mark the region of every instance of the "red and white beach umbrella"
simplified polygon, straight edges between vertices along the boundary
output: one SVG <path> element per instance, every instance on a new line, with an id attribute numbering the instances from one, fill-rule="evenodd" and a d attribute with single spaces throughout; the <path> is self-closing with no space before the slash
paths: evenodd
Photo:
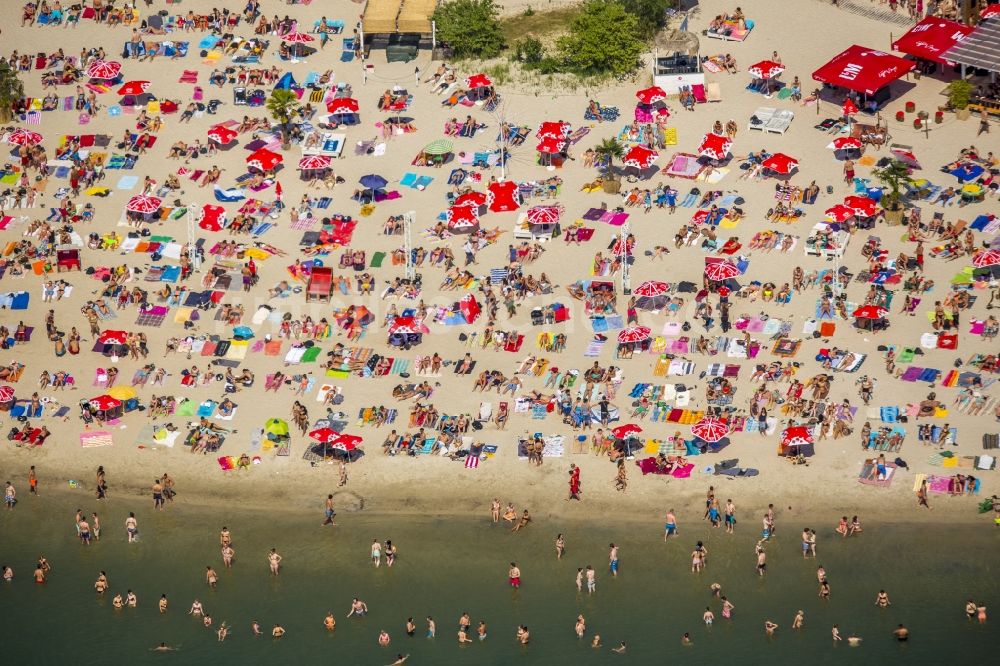
<path id="1" fill-rule="evenodd" d="M 298 164 L 298 168 L 301 170 L 320 170 L 329 168 L 332 160 L 331 156 L 325 155 L 308 155 L 301 158 Z"/>
<path id="2" fill-rule="evenodd" d="M 891 147 L 891 152 L 895 158 L 907 165 L 914 168 L 919 169 L 921 168 L 919 161 L 915 154 L 910 150 L 899 147 Z"/>
<path id="3" fill-rule="evenodd" d="M 248 166 L 256 168 L 261 171 L 270 171 L 283 161 L 283 156 L 265 148 L 261 148 L 251 154 L 245 159 Z"/>
<path id="4" fill-rule="evenodd" d="M 852 195 L 845 198 L 843 205 L 853 210 L 855 214 L 864 217 L 870 217 L 876 214 L 878 206 L 878 202 L 869 197 L 865 196 Z"/>
<path id="5" fill-rule="evenodd" d="M 358 448 L 358 445 L 363 441 L 362 437 L 356 435 L 340 434 L 338 436 L 327 443 L 327 448 L 336 449 L 346 452 L 350 452 Z"/>
<path id="6" fill-rule="evenodd" d="M 843 204 L 838 204 L 825 211 L 825 215 L 835 222 L 839 223 L 843 222 L 857 214 L 854 209 Z"/>
<path id="7" fill-rule="evenodd" d="M 666 92 L 660 87 L 655 85 L 648 88 L 643 89 L 636 92 L 636 96 L 640 103 L 647 105 L 666 100 L 668 96 Z"/>
<path id="8" fill-rule="evenodd" d="M 158 197 L 147 195 L 138 195 L 133 197 L 126 203 L 126 210 L 130 212 L 145 214 L 151 214 L 159 210 L 162 204 L 162 200 Z"/>
<path id="9" fill-rule="evenodd" d="M 336 98 L 327 103 L 327 112 L 333 114 L 338 114 L 359 113 L 359 106 L 358 101 L 352 98 L 346 97 L 344 98 Z"/>
<path id="10" fill-rule="evenodd" d="M 89 78 L 103 80 L 109 80 L 114 79 L 120 74 L 121 68 L 121 63 L 116 61 L 109 61 L 97 60 L 87 68 L 86 74 Z"/>
<path id="11" fill-rule="evenodd" d="M 293 31 L 281 37 L 282 40 L 291 43 L 306 43 L 314 41 L 314 37 L 306 33 L 302 33 L 297 31 Z"/>
<path id="12" fill-rule="evenodd" d="M 145 93 L 151 85 L 151 81 L 141 80 L 135 80 L 124 83 L 117 91 L 117 95 L 139 95 Z"/>
<path id="13" fill-rule="evenodd" d="M 615 428 L 611 431 L 613 438 L 622 439 L 634 434 L 643 433 L 643 429 L 639 426 L 635 424 L 625 424 Z"/>
<path id="14" fill-rule="evenodd" d="M 104 394 L 91 399 L 88 402 L 90 406 L 97 411 L 103 412 L 120 407 L 123 403 L 110 395 Z"/>
<path id="15" fill-rule="evenodd" d="M 561 216 L 561 209 L 557 206 L 537 206 L 530 208 L 527 212 L 527 218 L 530 223 L 537 224 L 554 224 L 558 222 Z"/>
<path id="16" fill-rule="evenodd" d="M 719 282 L 734 278 L 741 275 L 740 269 L 734 264 L 728 261 L 721 260 L 715 261 L 706 261 L 705 274 L 710 280 Z"/>
<path id="17" fill-rule="evenodd" d="M 713 443 L 718 442 L 727 436 L 730 431 L 729 424 L 725 421 L 712 417 L 705 417 L 700 420 L 691 427 L 692 434 L 706 442 Z"/>
<path id="18" fill-rule="evenodd" d="M 471 191 L 461 195 L 455 199 L 453 206 L 473 206 L 477 207 L 485 205 L 488 201 L 488 197 L 487 193 L 476 191 Z"/>
<path id="19" fill-rule="evenodd" d="M 25 146 L 31 146 L 36 145 L 42 142 L 43 138 L 41 134 L 24 128 L 17 128 L 6 137 L 6 142 L 10 144 Z"/>
<path id="20" fill-rule="evenodd" d="M 549 137 L 556 139 L 564 139 L 570 135 L 572 131 L 570 123 L 559 121 L 547 121 L 542 123 L 536 133 L 536 138 L 542 139 Z"/>
<path id="21" fill-rule="evenodd" d="M 783 72 L 785 68 L 782 64 L 769 60 L 763 60 L 749 67 L 748 71 L 753 77 L 764 79 L 769 79 L 774 77 Z"/>
<path id="22" fill-rule="evenodd" d="M 429 329 L 421 322 L 416 320 L 412 317 L 397 317 L 389 328 L 388 333 L 403 333 L 407 334 L 416 333 L 429 333 Z"/>
<path id="23" fill-rule="evenodd" d="M 228 127 L 217 125 L 207 130 L 207 138 L 221 145 L 227 145 L 235 141 L 238 136 L 238 132 Z"/>
<path id="24" fill-rule="evenodd" d="M 855 318 L 876 319 L 880 319 L 889 314 L 888 310 L 879 306 L 873 305 L 865 305 L 854 310 L 852 314 Z"/>
<path id="25" fill-rule="evenodd" d="M 851 137 L 840 137 L 835 139 L 829 144 L 828 143 L 827 148 L 835 150 L 861 149 L 862 143 L 859 138 Z"/>
<path id="26" fill-rule="evenodd" d="M 669 284 L 665 282 L 652 280 L 654 281 L 645 281 L 636 287 L 633 291 L 633 295 L 641 297 L 655 297 L 667 293 L 669 290 Z"/>
<path id="27" fill-rule="evenodd" d="M 197 222 L 198 226 L 202 229 L 218 232 L 222 230 L 222 224 L 225 220 L 225 209 L 221 206 L 209 204 L 205 204 L 200 211 Z"/>
<path id="28" fill-rule="evenodd" d="M 1000 265 L 1000 253 L 996 250 L 990 249 L 978 253 L 973 258 L 973 265 L 979 268 L 983 268 Z"/>
<path id="29" fill-rule="evenodd" d="M 732 145 L 732 141 L 726 136 L 713 133 L 708 133 L 703 138 L 697 150 L 699 155 L 706 156 L 715 160 L 722 160 L 726 158 Z"/>
<path id="30" fill-rule="evenodd" d="M 4 386 L 0 386 L 0 402 L 9 402 L 15 398 L 15 392 L 12 386 L 2 385 Z"/>
<path id="31" fill-rule="evenodd" d="M 457 205 L 450 207 L 446 213 L 446 218 L 450 226 L 462 226 L 477 225 L 479 221 L 477 207 L 470 205 Z"/>
<path id="32" fill-rule="evenodd" d="M 762 167 L 776 173 L 787 175 L 797 168 L 800 163 L 794 158 L 782 153 L 775 153 L 766 159 L 761 163 Z"/>
<path id="33" fill-rule="evenodd" d="M 849 116 L 854 115 L 858 113 L 858 109 L 852 99 L 848 97 L 845 100 L 842 107 L 842 112 L 844 116 Z"/>
<path id="34" fill-rule="evenodd" d="M 128 335 L 127 332 L 119 330 L 109 330 L 102 331 L 98 338 L 98 342 L 102 344 L 114 344 L 121 345 L 126 344 Z"/>
<path id="35" fill-rule="evenodd" d="M 982 10 L 980 14 L 980 18 L 984 20 L 987 19 L 1000 18 L 1000 2 L 995 4 L 991 4 Z"/>
<path id="36" fill-rule="evenodd" d="M 645 341 L 650 338 L 651 328 L 644 326 L 633 326 L 621 330 L 618 335 L 618 342 L 623 343 L 636 343 Z"/>
<path id="37" fill-rule="evenodd" d="M 637 168 L 641 170 L 647 169 L 658 159 L 659 155 L 657 152 L 642 145 L 635 145 L 626 154 L 623 159 L 623 165 Z"/>
<path id="38" fill-rule="evenodd" d="M 309 437 L 321 443 L 329 443 L 335 441 L 341 434 L 328 427 L 323 427 L 309 432 Z"/>
<path id="39" fill-rule="evenodd" d="M 805 445 L 813 443 L 812 435 L 808 427 L 802 426 L 792 426 L 785 429 L 782 433 L 781 445 L 784 447 Z"/>
<path id="40" fill-rule="evenodd" d="M 485 87 L 493 87 L 493 82 L 486 74 L 480 73 L 465 78 L 466 88 L 473 89 Z"/>
<path id="41" fill-rule="evenodd" d="M 488 192 L 487 197 L 487 202 L 489 206 L 489 210 L 493 212 L 508 212 L 517 210 L 520 206 L 520 200 L 518 192 L 518 186 L 516 182 L 507 180 L 490 183 L 487 187 Z"/>
<path id="42" fill-rule="evenodd" d="M 541 153 L 556 154 L 562 151 L 566 141 L 564 137 L 557 138 L 550 136 L 545 136 L 536 146 L 536 150 Z"/>

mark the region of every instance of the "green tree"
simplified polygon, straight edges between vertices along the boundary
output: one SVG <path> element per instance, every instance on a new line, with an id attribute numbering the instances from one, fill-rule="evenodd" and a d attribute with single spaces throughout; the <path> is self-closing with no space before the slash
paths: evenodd
<path id="1" fill-rule="evenodd" d="M 594 149 L 594 153 L 602 162 L 607 160 L 607 171 L 611 172 L 615 160 L 623 157 L 625 152 L 624 146 L 616 137 L 610 137 L 602 140 Z"/>
<path id="2" fill-rule="evenodd" d="M 636 17 L 639 29 L 642 35 L 651 37 L 666 25 L 667 21 L 666 12 L 668 8 L 675 6 L 675 0 L 619 0 L 626 11 Z"/>
<path id="3" fill-rule="evenodd" d="M 638 23 L 635 16 L 627 12 L 621 3 L 614 0 L 588 0 L 578 17 L 572 22 L 569 34 L 560 38 L 557 43 L 560 54 L 571 70 L 578 74 L 587 75 L 611 74 L 617 76 L 629 73 L 635 69 L 638 59 L 646 47 L 639 35 Z"/>
<path id="4" fill-rule="evenodd" d="M 908 166 L 901 161 L 893 159 L 884 168 L 875 168 L 872 173 L 888 191 L 883 196 L 883 205 L 890 210 L 898 210 L 901 197 L 901 188 L 913 182 Z"/>
<path id="5" fill-rule="evenodd" d="M 492 0 L 448 0 L 438 6 L 433 15 L 438 35 L 451 49 L 454 56 L 458 58 L 476 57 L 486 59 L 498 56 L 505 46 L 499 19 L 499 10 Z"/>
<path id="6" fill-rule="evenodd" d="M 25 96 L 23 85 L 15 70 L 11 69 L 5 59 L 0 59 L 0 122 L 10 122 L 13 117 L 13 105 Z"/>
<path id="7" fill-rule="evenodd" d="M 266 107 L 272 118 L 280 124 L 282 135 L 282 148 L 287 150 L 289 146 L 289 137 L 291 120 L 300 107 L 299 100 L 295 93 L 290 90 L 280 88 L 274 90 L 266 102 Z"/>

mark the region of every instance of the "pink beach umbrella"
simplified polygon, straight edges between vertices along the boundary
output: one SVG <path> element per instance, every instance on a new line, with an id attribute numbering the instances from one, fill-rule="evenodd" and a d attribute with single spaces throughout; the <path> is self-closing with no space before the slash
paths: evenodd
<path id="1" fill-rule="evenodd" d="M 691 427 L 692 434 L 706 442 L 712 443 L 716 443 L 727 436 L 730 430 L 728 423 L 720 419 L 712 417 L 705 417 L 700 420 Z"/>
<path id="2" fill-rule="evenodd" d="M 641 326 L 633 326 L 621 330 L 618 335 L 618 342 L 623 343 L 638 343 L 647 340 L 650 336 L 651 330 L 649 327 Z"/>
<path id="3" fill-rule="evenodd" d="M 159 210 L 162 204 L 162 200 L 157 197 L 146 195 L 138 195 L 131 198 L 126 205 L 126 210 L 130 212 L 145 214 L 151 214 Z"/>
<path id="4" fill-rule="evenodd" d="M 662 281 L 657 281 L 645 281 L 633 290 L 633 294 L 640 297 L 655 297 L 666 293 L 669 289 L 669 284 Z"/>
<path id="5" fill-rule="evenodd" d="M 707 262 L 705 268 L 705 274 L 710 280 L 720 282 L 739 276 L 741 273 L 738 267 L 730 262 L 724 261 L 717 261 Z"/>
<path id="6" fill-rule="evenodd" d="M 698 154 L 716 160 L 722 160 L 726 158 L 732 145 L 732 141 L 726 136 L 713 133 L 708 133 L 703 138 L 697 150 Z"/>
<path id="7" fill-rule="evenodd" d="M 973 266 L 980 268 L 985 268 L 1000 265 L 1000 254 L 997 250 L 989 249 L 975 255 L 973 259 Z"/>
<path id="8" fill-rule="evenodd" d="M 109 61 L 97 60 L 88 67 L 86 74 L 90 79 L 107 80 L 111 80 L 117 78 L 121 70 L 121 63 L 116 61 Z"/>
<path id="9" fill-rule="evenodd" d="M 300 159 L 297 167 L 301 170 L 322 170 L 330 167 L 332 157 L 325 155 L 307 155 Z"/>
<path id="10" fill-rule="evenodd" d="M 11 144 L 23 146 L 31 146 L 36 145 L 42 142 L 43 138 L 41 134 L 24 128 L 17 128 L 7 136 L 6 142 Z"/>
<path id="11" fill-rule="evenodd" d="M 528 221 L 534 224 L 553 224 L 559 221 L 561 214 L 560 208 L 556 206 L 537 206 L 530 208 L 527 212 L 527 217 Z"/>

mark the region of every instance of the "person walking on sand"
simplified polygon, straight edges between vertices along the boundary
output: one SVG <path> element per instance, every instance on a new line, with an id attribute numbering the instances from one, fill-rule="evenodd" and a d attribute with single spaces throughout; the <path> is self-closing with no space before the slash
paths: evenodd
<path id="1" fill-rule="evenodd" d="M 989 128 L 990 122 L 989 115 L 984 107 L 980 113 L 980 123 L 979 128 L 977 133 L 977 137 L 984 133 L 989 133 Z"/>
<path id="2" fill-rule="evenodd" d="M 280 564 L 283 558 L 276 552 L 276 548 L 272 548 L 267 556 L 271 573 L 276 576 L 279 574 Z"/>
<path id="3" fill-rule="evenodd" d="M 16 495 L 16 490 L 10 481 L 7 481 L 4 492 L 4 502 L 8 509 L 8 510 L 12 510 L 17 502 Z"/>
<path id="4" fill-rule="evenodd" d="M 928 488 L 926 479 L 923 479 L 916 493 L 918 506 L 922 506 L 931 509 L 928 502 Z"/>

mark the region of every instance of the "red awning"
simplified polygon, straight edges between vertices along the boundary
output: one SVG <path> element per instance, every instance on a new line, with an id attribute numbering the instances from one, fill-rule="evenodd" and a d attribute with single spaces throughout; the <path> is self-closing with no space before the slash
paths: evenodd
<path id="1" fill-rule="evenodd" d="M 950 64 L 942 55 L 975 30 L 974 28 L 950 20 L 928 16 L 892 44 L 893 49 L 919 58 Z"/>
<path id="2" fill-rule="evenodd" d="M 870 95 L 906 74 L 915 67 L 916 62 L 873 49 L 854 45 L 833 58 L 813 73 L 812 78 L 817 81 L 843 87 L 856 92 Z"/>

